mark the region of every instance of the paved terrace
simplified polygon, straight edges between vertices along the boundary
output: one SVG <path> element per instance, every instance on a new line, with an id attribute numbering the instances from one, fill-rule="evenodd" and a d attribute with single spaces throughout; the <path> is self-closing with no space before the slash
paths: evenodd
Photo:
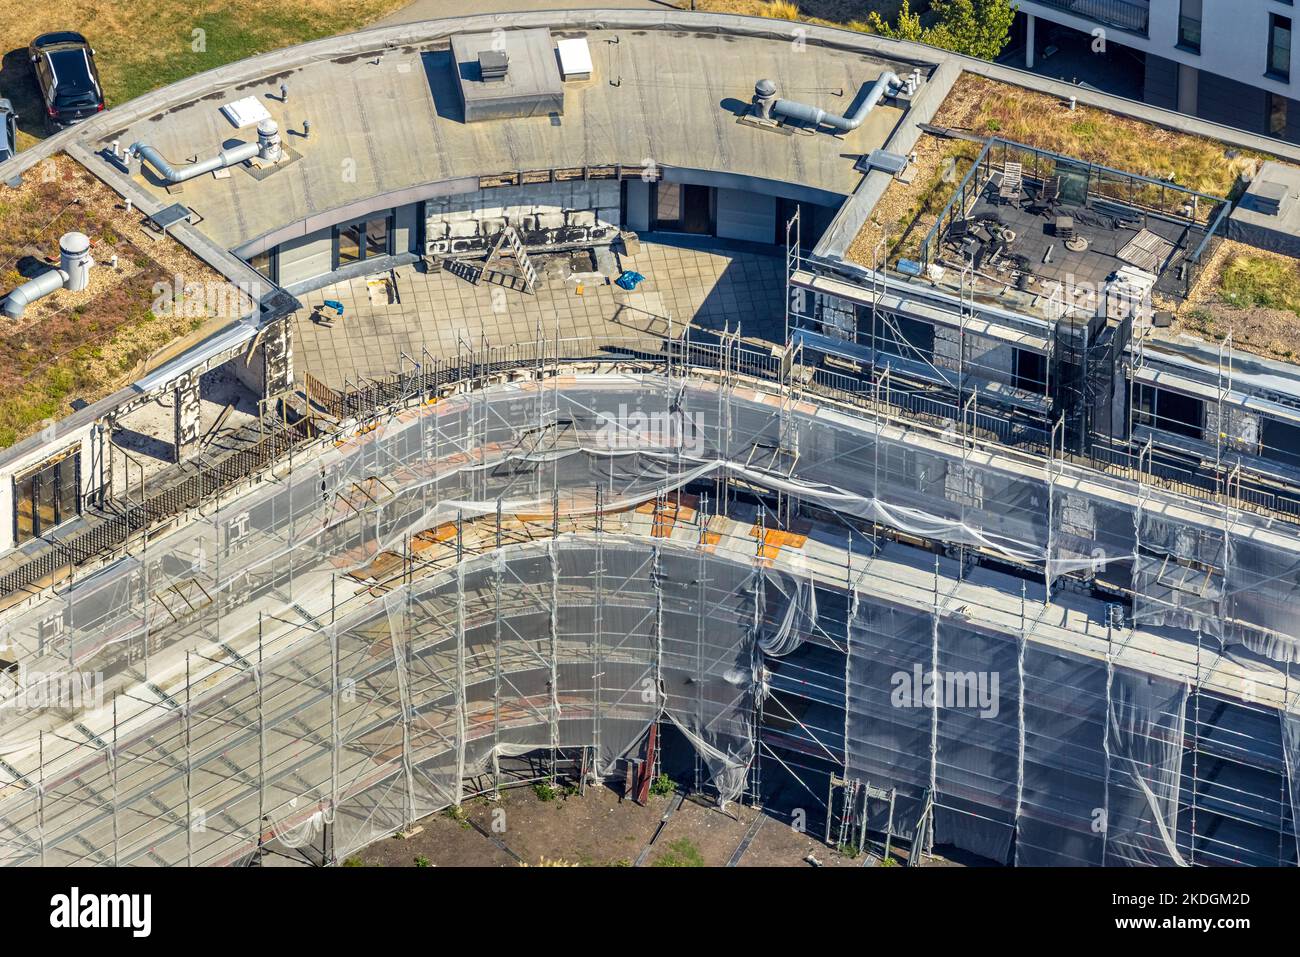
<path id="1" fill-rule="evenodd" d="M 744 251 L 717 251 L 643 242 L 636 257 L 617 255 L 621 266 L 644 274 L 646 281 L 630 292 L 596 278 L 563 277 L 560 270 L 546 269 L 535 295 L 484 282 L 478 287 L 447 272 L 420 273 L 411 268 L 398 269 L 399 302 L 390 304 L 382 294 L 373 302 L 366 277 L 330 285 L 303 298 L 312 311 L 295 315 L 295 354 L 300 368 L 336 390 L 364 378 L 386 378 L 418 361 L 425 350 L 437 360 L 457 355 L 463 342 L 477 349 L 485 339 L 493 347 L 535 342 L 539 327 L 549 342 L 558 334 L 563 339 L 644 339 L 647 351 L 659 353 L 664 335 L 681 336 L 688 321 L 694 330 L 740 329 L 744 336 L 779 342 L 784 336 L 783 256 Z M 330 310 L 316 311 L 325 299 L 341 301 L 346 309 L 340 320 Z"/>
<path id="2" fill-rule="evenodd" d="M 447 37 L 466 28 L 455 22 L 438 24 L 429 41 L 387 49 L 376 39 L 374 55 L 346 54 L 268 70 L 264 77 L 144 116 L 85 143 L 94 150 L 143 140 L 175 164 L 215 154 L 227 140 L 255 140 L 254 128 L 235 129 L 218 108 L 243 97 L 255 95 L 280 125 L 285 144 L 296 156 L 262 180 L 241 166 L 221 180 L 206 174 L 167 192 L 150 170 L 132 177 L 161 203 L 183 202 L 201 214 L 200 232 L 231 249 L 308 218 L 390 193 L 401 193 L 381 206 L 472 188 L 481 174 L 652 162 L 660 166 L 729 173 L 739 184 L 753 179 L 793 183 L 822 198 L 850 195 L 863 178 L 852 167 L 858 156 L 883 145 L 903 113 L 898 108 L 878 106 L 860 128 L 845 136 L 780 134 L 736 122 L 760 78 L 774 78 L 782 96 L 812 102 L 837 113 L 849 110 L 862 88 L 888 69 L 904 72 L 902 64 L 833 49 L 800 54 L 785 40 L 678 30 L 555 30 L 552 37 L 586 36 L 596 69 L 591 80 L 565 83 L 565 114 L 464 124 Z M 288 100 L 278 98 L 281 82 L 289 86 Z M 301 136 L 304 120 L 310 122 L 310 136 Z M 107 176 L 114 168 L 101 159 Z"/>

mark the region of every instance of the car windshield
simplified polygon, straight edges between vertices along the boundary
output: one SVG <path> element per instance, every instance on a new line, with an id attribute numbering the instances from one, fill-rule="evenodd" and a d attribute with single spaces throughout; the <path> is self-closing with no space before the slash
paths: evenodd
<path id="1" fill-rule="evenodd" d="M 57 81 L 57 97 L 59 101 L 85 100 L 97 96 L 97 90 L 90 74 L 88 61 L 83 50 L 71 50 L 57 51 L 49 55 Z"/>

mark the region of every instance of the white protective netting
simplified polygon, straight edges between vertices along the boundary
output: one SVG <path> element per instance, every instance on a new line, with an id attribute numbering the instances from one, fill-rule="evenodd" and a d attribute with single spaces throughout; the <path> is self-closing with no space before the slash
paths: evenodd
<path id="1" fill-rule="evenodd" d="M 1137 625 L 1200 632 L 1287 662 L 1297 656 L 1299 567 L 1288 536 L 1249 516 L 1219 513 L 1116 479 L 1102 482 L 960 448 L 939 436 L 702 381 L 614 375 L 495 385 L 404 411 L 307 455 L 296 467 L 2 622 L 11 655 L 37 668 L 102 674 L 107 695 L 148 684 L 159 690 L 83 716 L 85 744 L 53 734 L 68 718 L 54 710 L 0 721 L 0 757 L 8 764 L 0 814 L 5 860 L 213 863 L 236 859 L 261 839 L 308 847 L 329 822 L 340 854 L 460 798 L 466 779 L 488 772 L 499 757 L 540 749 L 591 747 L 603 772 L 663 713 L 701 752 L 723 797 L 739 795 L 755 751 L 755 699 L 762 694 L 761 655 L 786 656 L 818 628 L 815 590 L 803 578 L 675 543 L 557 540 L 463 556 L 452 570 L 373 592 L 368 584 L 387 555 L 415 552 L 418 537 L 484 516 L 535 522 L 629 508 L 726 477 L 931 541 L 972 547 L 1055 580 L 1070 574 L 1131 588 Z M 1164 840 L 1177 797 L 1178 689 L 1135 693 L 1105 661 L 1035 647 L 1010 630 L 994 634 L 947 615 L 861 599 L 849 621 L 845 763 L 851 776 L 899 791 L 898 818 L 908 833 L 929 789 L 939 838 L 991 857 L 1024 863 L 1154 861 L 1175 857 Z M 916 670 L 998 675 L 995 703 L 983 716 L 932 706 L 894 707 L 892 678 Z"/>

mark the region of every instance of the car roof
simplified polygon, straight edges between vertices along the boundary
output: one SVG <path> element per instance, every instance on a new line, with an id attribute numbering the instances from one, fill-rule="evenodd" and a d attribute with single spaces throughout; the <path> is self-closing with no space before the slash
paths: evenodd
<path id="1" fill-rule="evenodd" d="M 55 45 L 70 44 L 89 45 L 85 38 L 80 34 L 72 31 L 64 31 L 62 32 L 53 32 L 40 35 L 33 40 L 31 46 L 38 48 L 42 48 Z"/>

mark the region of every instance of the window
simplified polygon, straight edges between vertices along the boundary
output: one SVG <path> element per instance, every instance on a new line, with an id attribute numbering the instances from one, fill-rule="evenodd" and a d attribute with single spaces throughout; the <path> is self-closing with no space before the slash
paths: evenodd
<path id="1" fill-rule="evenodd" d="M 1201 49 L 1202 0 L 1181 0 L 1177 47 L 1182 49 L 1199 54 Z"/>
<path id="2" fill-rule="evenodd" d="M 389 255 L 391 251 L 389 246 L 390 238 L 389 222 L 387 218 L 368 220 L 365 225 L 366 259 Z"/>
<path id="3" fill-rule="evenodd" d="M 932 324 L 902 316 L 889 316 L 878 312 L 877 321 L 877 347 L 881 352 L 921 361 L 933 361 L 934 352 L 935 330 Z"/>
<path id="4" fill-rule="evenodd" d="M 1267 458 L 1284 463 L 1293 467 L 1300 468 L 1300 426 L 1267 417 L 1262 417 L 1262 454 Z"/>
<path id="5" fill-rule="evenodd" d="M 1204 423 L 1204 402 L 1196 398 L 1146 385 L 1140 385 L 1137 394 L 1137 422 L 1157 429 L 1198 439 L 1203 439 Z"/>
<path id="6" fill-rule="evenodd" d="M 355 223 L 343 226 L 338 229 L 338 249 L 336 259 L 335 268 L 360 261 L 362 257 L 361 246 L 361 225 Z"/>
<path id="7" fill-rule="evenodd" d="M 653 185 L 653 229 L 698 234 L 712 234 L 714 227 L 712 207 L 712 191 L 708 186 L 688 185 L 659 181 Z"/>
<path id="8" fill-rule="evenodd" d="M 1291 42 L 1291 34 L 1292 20 L 1288 17 L 1271 14 L 1269 20 L 1269 33 L 1267 75 L 1285 82 L 1289 82 L 1290 74 Z"/>
<path id="9" fill-rule="evenodd" d="M 249 259 L 250 266 L 261 275 L 272 282 L 278 282 L 278 249 L 274 247 Z"/>
<path id="10" fill-rule="evenodd" d="M 1282 137 L 1286 135 L 1288 123 L 1288 99 L 1284 96 L 1269 92 L 1268 97 L 1268 133 L 1273 136 Z"/>
<path id="11" fill-rule="evenodd" d="M 341 225 L 334 228 L 336 251 L 333 269 L 355 263 L 390 255 L 393 250 L 393 214 Z"/>
<path id="12" fill-rule="evenodd" d="M 14 479 L 16 528 L 15 539 L 18 544 L 47 533 L 59 525 L 81 513 L 79 465 L 80 452 L 70 451 L 60 458 L 48 462 Z"/>

